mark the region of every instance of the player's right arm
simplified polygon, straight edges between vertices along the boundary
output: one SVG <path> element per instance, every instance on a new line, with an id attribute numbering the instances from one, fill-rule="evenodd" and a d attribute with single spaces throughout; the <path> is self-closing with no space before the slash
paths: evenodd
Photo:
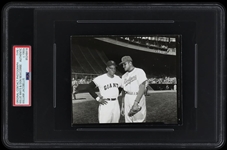
<path id="1" fill-rule="evenodd" d="M 101 97 L 100 97 L 96 94 L 94 89 L 95 89 L 96 86 L 94 82 L 92 80 L 88 85 L 87 91 L 88 91 L 93 98 L 97 100 L 100 104 L 105 105 L 103 104 L 107 104 L 107 101 Z"/>

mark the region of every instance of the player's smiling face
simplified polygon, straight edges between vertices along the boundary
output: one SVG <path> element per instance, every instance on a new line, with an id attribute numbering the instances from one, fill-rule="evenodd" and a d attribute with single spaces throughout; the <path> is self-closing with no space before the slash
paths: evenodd
<path id="1" fill-rule="evenodd" d="M 108 67 L 107 68 L 107 72 L 110 76 L 114 76 L 114 75 L 116 72 L 116 66 L 112 65 Z"/>

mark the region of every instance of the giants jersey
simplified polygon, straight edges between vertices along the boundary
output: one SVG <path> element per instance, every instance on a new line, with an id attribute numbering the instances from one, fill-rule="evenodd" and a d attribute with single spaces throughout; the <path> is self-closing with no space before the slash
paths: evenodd
<path id="1" fill-rule="evenodd" d="M 122 77 L 122 83 L 123 81 L 122 85 L 124 89 L 124 91 L 129 92 L 138 92 L 139 90 L 139 85 L 145 81 L 147 80 L 146 74 L 145 73 L 142 69 L 138 68 L 134 68 L 131 72 L 126 72 Z"/>
<path id="2" fill-rule="evenodd" d="M 113 78 L 110 77 L 106 74 L 102 74 L 104 75 L 101 75 L 95 78 L 93 81 L 99 89 L 100 93 L 100 95 L 104 97 L 105 98 L 117 98 L 119 95 L 119 90 L 118 88 L 122 86 L 121 83 L 121 78 L 115 74 Z"/>

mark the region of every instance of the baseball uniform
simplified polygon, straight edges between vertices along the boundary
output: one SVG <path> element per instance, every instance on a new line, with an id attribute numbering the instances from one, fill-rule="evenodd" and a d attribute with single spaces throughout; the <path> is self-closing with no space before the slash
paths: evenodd
<path id="1" fill-rule="evenodd" d="M 119 93 L 119 89 L 117 88 L 121 87 L 121 83 L 122 83 L 121 79 L 119 76 L 115 75 L 112 78 L 107 75 L 106 73 L 95 78 L 93 81 L 95 84 L 99 89 L 101 97 L 103 97 L 103 99 L 107 99 L 107 102 L 109 102 L 105 105 L 101 105 L 100 103 L 98 110 L 99 114 L 98 112 L 99 123 L 118 123 L 120 118 L 120 108 L 118 99 Z"/>
<path id="2" fill-rule="evenodd" d="M 137 113 L 134 116 L 130 117 L 127 115 L 130 110 L 132 107 L 137 96 L 139 89 L 139 85 L 143 83 L 143 82 L 147 80 L 146 74 L 145 73 L 142 69 L 138 68 L 135 67 L 131 72 L 126 72 L 122 77 L 122 85 L 125 92 L 126 92 L 125 97 L 124 103 L 125 115 L 125 121 L 126 123 L 135 122 L 145 122 L 146 120 L 146 105 L 145 96 L 143 95 L 138 105 L 142 107 L 142 109 Z"/>
<path id="3" fill-rule="evenodd" d="M 73 80 L 72 83 L 72 98 L 75 99 L 76 99 L 76 88 L 78 87 L 78 83 L 77 80 Z"/>

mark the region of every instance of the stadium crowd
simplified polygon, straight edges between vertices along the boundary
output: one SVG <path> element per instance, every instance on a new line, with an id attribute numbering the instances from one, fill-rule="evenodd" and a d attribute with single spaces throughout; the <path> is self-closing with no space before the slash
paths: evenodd
<path id="1" fill-rule="evenodd" d="M 176 77 L 167 77 L 167 76 L 163 78 L 149 78 L 148 80 L 150 85 L 151 84 L 177 84 Z"/>
<path id="2" fill-rule="evenodd" d="M 115 40 L 122 41 L 138 45 L 147 47 L 148 48 L 154 48 L 152 49 L 158 48 L 159 50 L 170 51 L 176 52 L 176 38 L 174 37 L 159 37 L 155 36 L 153 37 L 118 37 L 114 38 Z"/>
<path id="3" fill-rule="evenodd" d="M 170 77 L 164 76 L 166 77 L 152 77 L 148 79 L 149 84 L 177 84 L 177 82 L 176 77 Z M 97 76 L 99 75 L 94 74 L 88 75 L 90 74 L 84 74 L 86 75 L 80 74 L 73 74 L 73 78 L 77 81 L 78 84 L 88 84 Z"/>

